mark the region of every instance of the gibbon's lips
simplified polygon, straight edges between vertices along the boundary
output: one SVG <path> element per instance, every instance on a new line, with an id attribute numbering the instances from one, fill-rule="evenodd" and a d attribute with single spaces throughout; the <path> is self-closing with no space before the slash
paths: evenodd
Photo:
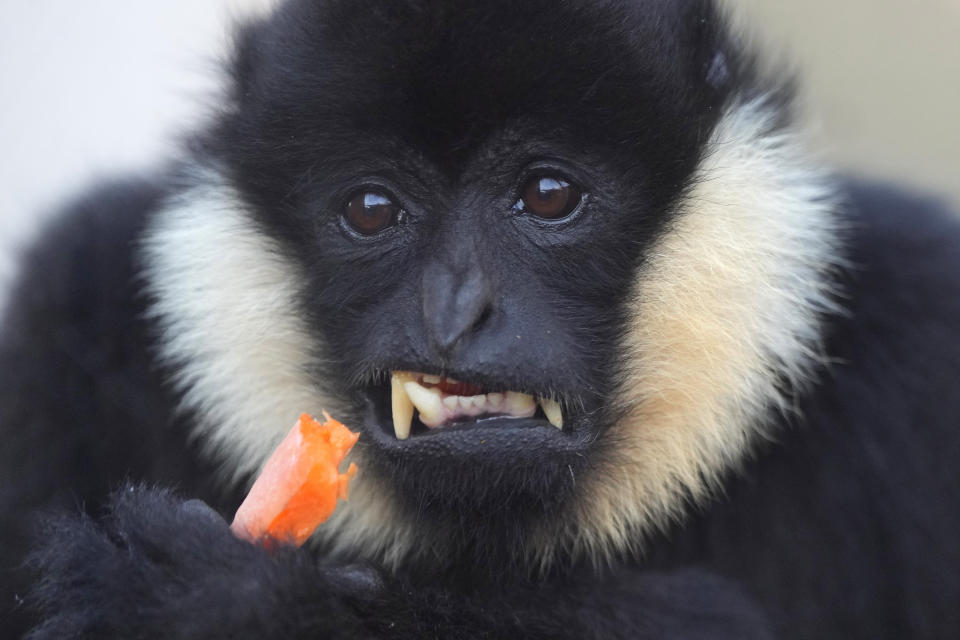
<path id="1" fill-rule="evenodd" d="M 534 417 L 539 404 L 547 421 L 558 429 L 563 430 L 563 415 L 559 402 L 549 398 L 535 398 L 528 394 L 512 391 L 501 391 L 487 392 L 481 387 L 440 376 L 410 372 L 394 371 L 391 376 L 391 407 L 394 432 L 398 441 L 410 438 L 415 410 L 419 415 L 419 421 L 430 430 L 442 429 L 451 425 L 478 421 L 488 418 L 511 419 L 524 419 Z"/>

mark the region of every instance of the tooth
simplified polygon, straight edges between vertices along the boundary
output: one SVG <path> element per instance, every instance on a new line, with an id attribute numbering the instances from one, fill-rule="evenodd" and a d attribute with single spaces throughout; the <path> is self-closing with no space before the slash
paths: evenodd
<path id="1" fill-rule="evenodd" d="M 470 406 L 470 411 L 471 415 L 479 415 L 484 412 L 485 407 L 486 403 L 486 395 L 478 395 L 469 398 Z"/>
<path id="2" fill-rule="evenodd" d="M 499 409 L 501 404 L 504 399 L 504 395 L 500 393 L 491 393 L 487 395 L 487 403 L 489 408 L 494 411 Z"/>
<path id="3" fill-rule="evenodd" d="M 391 380 L 392 404 L 392 414 L 396 438 L 402 440 L 409 438 L 414 407 L 403 385 L 410 377 L 405 374 L 393 373 Z"/>
<path id="4" fill-rule="evenodd" d="M 540 404 L 549 422 L 554 426 L 562 430 L 563 424 L 563 418 L 560 404 L 556 400 L 545 398 L 540 398 Z"/>
<path id="5" fill-rule="evenodd" d="M 426 375 L 426 374 L 422 376 L 423 382 L 430 384 L 436 384 L 440 383 L 442 379 L 441 376 L 433 375 Z"/>
<path id="6" fill-rule="evenodd" d="M 536 402 L 532 396 L 525 394 L 511 391 L 506 393 L 506 403 L 505 401 L 506 411 L 511 415 L 517 417 L 530 417 L 536 412 Z"/>
<path id="7" fill-rule="evenodd" d="M 420 413 L 420 420 L 427 426 L 432 428 L 438 426 L 443 422 L 445 414 L 440 393 L 426 388 L 413 381 L 404 383 L 403 388 L 405 389 L 410 400 Z"/>
<path id="8" fill-rule="evenodd" d="M 458 406 L 458 396 L 445 396 L 442 401 L 444 407 L 451 411 L 455 411 Z"/>

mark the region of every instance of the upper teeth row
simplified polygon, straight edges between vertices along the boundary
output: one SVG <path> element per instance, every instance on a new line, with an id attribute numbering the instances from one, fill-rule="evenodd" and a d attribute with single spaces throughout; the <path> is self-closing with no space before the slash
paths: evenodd
<path id="1" fill-rule="evenodd" d="M 396 437 L 401 440 L 409 438 L 414 408 L 419 411 L 421 422 L 429 428 L 435 428 L 459 418 L 495 414 L 524 418 L 533 416 L 538 403 L 533 396 L 516 392 L 482 394 L 468 397 L 443 394 L 439 389 L 423 386 L 417 380 L 416 374 L 396 372 L 392 376 L 391 384 L 393 421 Z M 546 398 L 538 398 L 539 402 L 549 422 L 561 430 L 563 425 L 562 414 L 558 401 Z M 440 380 L 424 376 L 423 380 L 427 382 Z"/>

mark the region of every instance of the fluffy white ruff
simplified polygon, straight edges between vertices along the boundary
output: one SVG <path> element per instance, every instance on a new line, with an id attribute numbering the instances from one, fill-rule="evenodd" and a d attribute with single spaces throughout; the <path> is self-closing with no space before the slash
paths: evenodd
<path id="1" fill-rule="evenodd" d="M 304 410 L 314 415 L 339 406 L 335 399 L 326 397 L 310 371 L 322 356 L 322 347 L 308 330 L 298 309 L 303 277 L 281 247 L 258 230 L 240 196 L 213 170 L 202 174 L 196 187 L 186 191 L 158 215 L 145 235 L 142 250 L 146 291 L 153 300 L 150 313 L 161 329 L 160 357 L 175 372 L 173 382 L 182 396 L 182 409 L 194 412 L 197 423 L 195 434 L 211 457 L 222 464 L 226 483 L 250 482 Z M 404 524 L 389 490 L 361 471 L 351 484 L 351 501 L 341 505 L 320 532 L 344 550 L 362 549 L 368 557 L 380 557 L 392 565 L 400 561 L 414 539 L 411 527 Z M 362 471 L 366 466 L 357 452 L 353 453 Z"/>
<path id="2" fill-rule="evenodd" d="M 197 432 L 208 452 L 225 463 L 231 482 L 257 471 L 304 410 L 318 414 L 328 403 L 311 378 L 310 367 L 319 354 L 297 310 L 302 279 L 280 248 L 256 228 L 239 197 L 211 172 L 161 212 L 147 232 L 142 246 L 147 290 L 153 301 L 150 313 L 161 329 L 160 356 L 176 372 L 173 381 L 183 398 L 183 408 L 196 412 L 199 424 Z"/>
<path id="3" fill-rule="evenodd" d="M 790 411 L 793 392 L 806 386 L 822 362 L 821 327 L 824 315 L 837 312 L 831 283 L 840 256 L 835 199 L 828 181 L 808 164 L 795 133 L 773 129 L 776 110 L 761 99 L 731 107 L 716 127 L 690 190 L 667 231 L 650 252 L 636 279 L 628 309 L 632 321 L 623 348 L 626 358 L 617 395 L 623 417 L 607 435 L 608 464 L 585 477 L 575 517 L 565 520 L 566 529 L 542 535 L 538 560 L 547 563 L 556 552 L 580 554 L 600 560 L 616 552 L 640 549 L 645 535 L 680 518 L 692 502 L 702 501 L 718 489 L 725 474 L 738 467 L 759 437 L 769 436 L 766 427 L 773 411 Z"/>

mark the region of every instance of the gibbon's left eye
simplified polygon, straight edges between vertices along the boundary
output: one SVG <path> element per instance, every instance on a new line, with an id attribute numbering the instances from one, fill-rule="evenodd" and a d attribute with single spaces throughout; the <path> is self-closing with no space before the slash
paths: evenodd
<path id="1" fill-rule="evenodd" d="M 581 189 L 561 176 L 557 175 L 541 175 L 528 180 L 521 190 L 521 198 L 515 207 L 529 214 L 542 219 L 551 220 L 558 220 L 571 214 L 582 201 L 583 193 Z"/>
<path id="2" fill-rule="evenodd" d="M 343 216 L 345 220 L 352 229 L 363 235 L 374 235 L 397 223 L 401 213 L 401 207 L 385 194 L 375 191 L 366 191 L 355 194 L 347 204 Z"/>

